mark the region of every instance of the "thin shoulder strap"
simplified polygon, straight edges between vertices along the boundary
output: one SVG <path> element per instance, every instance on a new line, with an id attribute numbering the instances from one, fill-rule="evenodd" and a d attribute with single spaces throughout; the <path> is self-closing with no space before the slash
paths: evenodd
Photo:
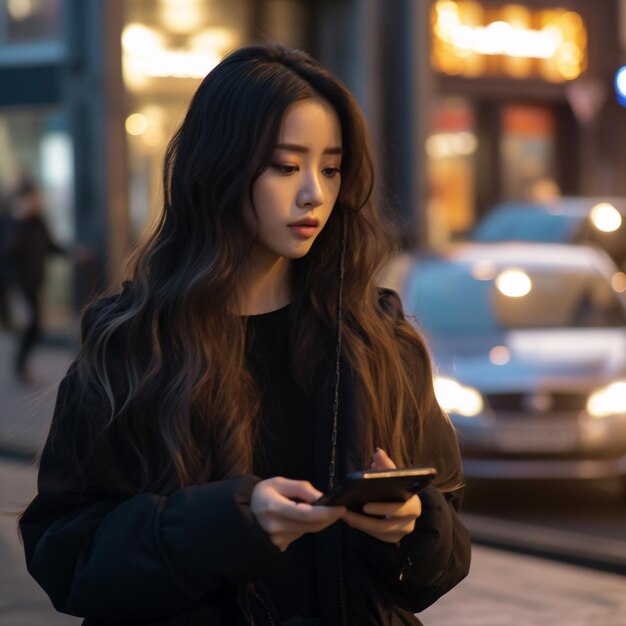
<path id="1" fill-rule="evenodd" d="M 334 488 L 336 464 L 336 455 L 338 424 L 340 369 L 343 322 L 343 296 L 344 266 L 346 242 L 346 230 L 347 230 L 345 209 L 341 209 L 341 226 L 342 230 L 340 246 L 339 265 L 339 280 L 337 296 L 336 342 L 335 377 L 335 383 L 333 407 L 333 422 L 331 442 L 331 458 L 329 468 L 329 489 Z"/>

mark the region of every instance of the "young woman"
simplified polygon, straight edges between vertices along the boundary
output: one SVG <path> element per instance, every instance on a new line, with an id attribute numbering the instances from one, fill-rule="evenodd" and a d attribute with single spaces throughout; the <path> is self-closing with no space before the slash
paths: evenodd
<path id="1" fill-rule="evenodd" d="M 455 514 L 462 480 L 455 432 L 435 401 L 429 357 L 422 339 L 404 318 L 397 294 L 376 288 L 375 277 L 392 249 L 389 231 L 370 199 L 374 176 L 362 115 L 348 90 L 304 53 L 275 46 L 253 46 L 230 53 L 202 82 L 164 158 L 164 210 L 153 234 L 135 255 L 132 275 L 120 294 L 98 300 L 83 315 L 83 348 L 61 384 L 51 431 L 41 460 L 38 495 L 22 516 L 21 528 L 29 570 L 59 610 L 86 618 L 85 624 L 236 625 L 377 625 L 420 624 L 414 614 L 432 603 L 467 575 L 470 555 L 468 535 Z M 310 504 L 350 472 L 368 467 L 387 468 L 431 464 L 438 469 L 438 481 L 404 503 L 368 503 L 362 513 Z"/>

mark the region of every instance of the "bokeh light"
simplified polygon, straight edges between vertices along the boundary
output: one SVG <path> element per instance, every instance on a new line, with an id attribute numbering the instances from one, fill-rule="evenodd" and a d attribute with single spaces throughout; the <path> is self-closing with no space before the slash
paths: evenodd
<path id="1" fill-rule="evenodd" d="M 141 135 L 147 130 L 148 126 L 148 120 L 143 114 L 139 113 L 133 113 L 126 118 L 125 127 L 128 134 L 135 136 Z"/>
<path id="2" fill-rule="evenodd" d="M 509 348 L 499 345 L 501 346 L 495 346 L 490 350 L 489 355 L 489 359 L 492 364 L 497 365 L 504 365 L 508 363 L 511 358 L 511 354 Z"/>
<path id="3" fill-rule="evenodd" d="M 616 72 L 614 81 L 617 99 L 622 106 L 626 107 L 626 66 L 622 66 Z"/>
<path id="4" fill-rule="evenodd" d="M 626 292 L 626 274 L 622 272 L 616 272 L 611 279 L 611 285 L 614 291 L 618 293 L 622 293 Z"/>
<path id="5" fill-rule="evenodd" d="M 595 205 L 590 212 L 590 219 L 593 225 L 599 230 L 603 232 L 614 232 L 622 225 L 622 217 L 615 207 L 609 203 L 604 202 Z"/>
<path id="6" fill-rule="evenodd" d="M 603 418 L 612 415 L 626 413 L 626 381 L 617 381 L 610 385 L 593 393 L 589 398 L 587 404 L 587 410 L 592 417 L 597 418 Z"/>
<path id="7" fill-rule="evenodd" d="M 520 269 L 508 269 L 499 274 L 496 279 L 496 287 L 502 294 L 508 297 L 517 298 L 525 296 L 532 290 L 532 282 L 527 273 Z"/>

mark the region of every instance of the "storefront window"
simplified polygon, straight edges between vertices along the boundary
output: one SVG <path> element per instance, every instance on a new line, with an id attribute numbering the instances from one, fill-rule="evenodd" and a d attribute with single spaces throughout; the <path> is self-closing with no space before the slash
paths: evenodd
<path id="1" fill-rule="evenodd" d="M 128 0 L 125 4 L 125 24 L 122 34 L 122 58 L 124 83 L 129 97 L 126 122 L 129 156 L 130 219 L 134 238 L 142 235 L 159 209 L 162 198 L 161 181 L 161 168 L 166 145 L 180 123 L 195 90 L 206 74 L 230 51 L 258 39 L 255 33 L 262 33 L 263 37 L 296 47 L 302 46 L 307 37 L 307 4 L 301 0 Z"/>
<path id="2" fill-rule="evenodd" d="M 125 24 L 122 35 L 123 71 L 125 85 L 129 94 L 129 108 L 126 120 L 130 169 L 130 217 L 134 236 L 139 238 L 158 209 L 161 196 L 161 169 L 165 149 L 168 141 L 181 121 L 193 93 L 201 80 L 229 50 L 245 43 L 250 16 L 250 3 L 246 0 L 149 0 L 131 0 L 126 3 Z"/>
<path id="3" fill-rule="evenodd" d="M 62 22 L 62 0 L 0 0 L 0 44 L 28 43 L 53 40 L 61 38 Z"/>
<path id="4" fill-rule="evenodd" d="M 20 180 L 29 179 L 41 188 L 44 202 L 44 218 L 54 239 L 64 246 L 74 239 L 73 175 L 73 155 L 66 117 L 57 110 L 22 108 L 18 110 L 0 110 L 0 152 L 2 159 L 0 166 L 0 193 L 6 210 L 10 210 L 9 196 Z M 72 297 L 71 293 L 72 277 L 72 263 L 65 257 L 55 255 L 49 257 L 46 269 L 46 279 L 44 299 L 45 328 L 66 331 L 71 323 Z M 19 310 L 20 302 L 16 296 L 16 305 Z"/>
<path id="5" fill-rule="evenodd" d="M 431 133 L 426 142 L 426 150 L 428 159 L 429 194 L 428 215 L 430 244 L 436 247 L 444 245 L 455 235 L 468 229 L 473 223 L 475 214 L 474 205 L 474 187 L 475 153 L 478 147 L 474 110 L 464 98 L 443 98 L 436 104 Z"/>
<path id="6" fill-rule="evenodd" d="M 521 105 L 511 104 L 502 108 L 502 125 L 501 145 L 503 197 L 512 200 L 536 200 L 545 199 L 559 193 L 555 177 L 555 156 L 556 124 L 553 110 L 548 106 Z"/>

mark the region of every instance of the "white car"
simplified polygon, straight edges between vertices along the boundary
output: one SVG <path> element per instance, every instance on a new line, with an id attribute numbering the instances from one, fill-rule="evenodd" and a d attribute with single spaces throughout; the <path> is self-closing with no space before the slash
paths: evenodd
<path id="1" fill-rule="evenodd" d="M 626 494 L 626 300 L 626 278 L 603 251 L 579 246 L 525 243 L 469 244 L 455 247 L 445 257 L 417 260 L 407 271 L 401 291 L 404 307 L 426 334 L 435 359 L 437 397 L 457 428 L 467 477 L 489 478 L 622 478 Z"/>

